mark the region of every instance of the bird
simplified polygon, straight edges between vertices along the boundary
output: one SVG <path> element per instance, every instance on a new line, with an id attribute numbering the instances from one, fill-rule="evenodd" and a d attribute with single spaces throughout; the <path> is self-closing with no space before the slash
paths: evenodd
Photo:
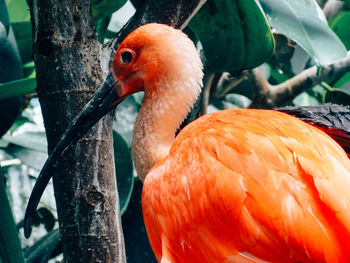
<path id="1" fill-rule="evenodd" d="M 326 133 L 332 138 L 344 149 L 350 159 L 350 106 L 346 106 L 333 104 L 322 104 L 324 105 L 308 106 L 290 106 L 275 108 L 275 110 L 281 111 L 293 116 L 295 116 L 304 121 L 310 123 L 320 129 Z"/>
<path id="2" fill-rule="evenodd" d="M 128 96 L 139 91 L 145 91 L 143 102 L 134 127 L 132 146 L 132 153 L 136 171 L 143 182 L 142 203 L 143 216 L 149 240 L 157 261 L 161 263 L 215 263 L 317 262 L 348 262 L 350 257 L 350 161 L 342 148 L 323 131 L 288 114 L 272 110 L 252 109 L 235 109 L 218 111 L 204 115 L 177 132 L 202 90 L 203 66 L 195 45 L 183 32 L 166 25 L 151 23 L 137 28 L 125 38 L 115 53 L 110 73 L 92 98 L 62 136 L 43 168 L 35 185 L 27 207 L 24 225 L 26 236 L 30 235 L 32 216 L 48 181 L 59 164 L 65 152 L 96 122 Z"/>

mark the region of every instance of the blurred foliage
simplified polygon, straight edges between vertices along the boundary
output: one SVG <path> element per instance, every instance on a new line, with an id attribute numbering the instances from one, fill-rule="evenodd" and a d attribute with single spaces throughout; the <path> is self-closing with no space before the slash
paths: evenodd
<path id="1" fill-rule="evenodd" d="M 262 0 L 229 1 L 225 0 L 208 0 L 184 30 L 195 43 L 202 56 L 206 74 L 204 80 L 210 79 L 207 74 L 215 74 L 214 79 L 210 85 L 209 111 L 236 108 L 248 108 L 254 97 L 254 89 L 246 77 L 244 69 L 258 67 L 270 84 L 279 84 L 289 79 L 312 65 L 323 65 L 331 63 L 344 56 L 346 49 L 350 48 L 349 10 L 345 8 L 329 21 L 329 27 L 324 15 L 315 0 L 282 0 L 278 1 Z M 6 133 L 0 141 L 1 149 L 9 155 L 10 160 L 20 160 L 22 166 L 29 167 L 38 173 L 47 157 L 47 145 L 38 100 L 35 96 L 36 80 L 32 49 L 32 37 L 29 10 L 25 0 L 6 0 L 8 15 L 4 6 L 4 0 L 0 0 L 0 99 L 8 99 L 5 110 L 0 116 L 12 116 L 7 120 L 0 118 L 0 126 Z M 142 183 L 134 177 L 133 166 L 130 152 L 133 124 L 143 98 L 142 94 L 136 94 L 123 102 L 118 109 L 113 129 L 116 174 L 128 262 L 156 262 L 149 244 L 142 217 L 141 204 Z M 134 12 L 143 4 L 143 0 L 92 0 L 92 14 L 95 28 L 101 44 L 113 38 Z M 308 89 L 300 95 L 290 99 L 289 105 L 316 105 L 328 102 L 346 105 L 350 105 L 350 72 L 336 79 L 332 79 Z M 55 209 L 48 206 L 41 205 L 34 222 L 39 228 L 43 226 L 48 232 L 30 248 L 26 247 L 25 256 L 27 262 L 46 262 L 52 255 L 60 252 L 59 233 L 55 228 L 57 219 Z M 201 112 L 201 101 L 196 109 Z M 1 224 L 0 229 L 6 229 L 7 225 Z M 10 210 L 4 213 L 10 217 Z M 23 227 L 19 221 L 17 228 Z M 28 174 L 30 181 L 35 179 Z M 15 119 L 21 110 L 21 115 Z M 191 115 L 196 116 L 198 112 Z"/>
<path id="2" fill-rule="evenodd" d="M 272 27 L 292 39 L 305 49 L 311 57 L 315 60 L 317 64 L 324 65 L 330 64 L 342 58 L 346 55 L 346 50 L 343 44 L 335 34 L 328 26 L 325 16 L 320 8 L 314 0 L 301 1 L 289 0 L 282 0 L 278 1 L 270 0 L 259 0 L 267 16 Z"/>
<path id="3" fill-rule="evenodd" d="M 255 0 L 236 1 L 228 0 L 218 0 L 214 1 L 207 1 L 204 5 L 189 23 L 189 27 L 193 30 L 203 47 L 205 56 L 211 70 L 215 72 L 227 72 L 237 71 L 258 66 L 268 59 L 272 54 L 274 50 L 274 40 L 268 23 L 258 4 Z"/>
<path id="4" fill-rule="evenodd" d="M 341 39 L 348 50 L 350 49 L 350 11 L 340 11 L 336 16 L 332 18 L 329 24 L 332 29 L 338 36 Z"/>
<path id="5" fill-rule="evenodd" d="M 4 179 L 2 175 L 1 166 L 0 168 L 0 212 L 1 216 L 0 223 L 0 257 L 4 263 L 24 263 L 24 259 L 20 240 L 19 239 L 18 234 L 7 196 L 4 183 Z"/>

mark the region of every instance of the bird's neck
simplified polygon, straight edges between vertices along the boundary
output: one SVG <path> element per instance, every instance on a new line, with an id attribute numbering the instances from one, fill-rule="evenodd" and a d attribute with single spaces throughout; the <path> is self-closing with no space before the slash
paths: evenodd
<path id="1" fill-rule="evenodd" d="M 147 90 L 139 113 L 135 122 L 132 146 L 132 152 L 136 170 L 139 177 L 143 182 L 149 170 L 159 161 L 167 156 L 175 137 L 175 133 L 188 114 L 199 95 L 201 87 L 188 89 L 188 87 L 182 88 L 177 85 L 173 85 L 170 89 L 162 87 L 161 95 L 154 92 L 147 94 Z M 169 82 L 167 85 L 171 85 Z"/>

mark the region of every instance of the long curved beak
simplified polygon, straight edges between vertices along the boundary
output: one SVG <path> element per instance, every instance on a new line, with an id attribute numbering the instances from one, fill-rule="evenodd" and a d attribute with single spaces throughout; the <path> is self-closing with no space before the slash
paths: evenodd
<path id="1" fill-rule="evenodd" d="M 60 164 L 67 150 L 76 142 L 95 124 L 105 115 L 114 108 L 126 97 L 131 94 L 123 94 L 123 84 L 114 80 L 113 76 L 109 74 L 104 82 L 95 93 L 90 101 L 85 106 L 62 135 L 58 143 L 44 165 L 39 175 L 28 202 L 25 214 L 24 223 L 24 234 L 26 238 L 30 237 L 32 229 L 32 219 L 42 195 L 48 183 L 56 169 Z"/>

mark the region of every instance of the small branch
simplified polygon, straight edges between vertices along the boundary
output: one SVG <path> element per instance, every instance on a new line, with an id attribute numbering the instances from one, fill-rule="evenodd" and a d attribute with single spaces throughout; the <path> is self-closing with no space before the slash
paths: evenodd
<path id="1" fill-rule="evenodd" d="M 345 3 L 341 1 L 337 0 L 328 0 L 324 6 L 323 8 L 323 12 L 324 12 L 328 21 L 342 9 L 345 5 Z"/>
<path id="2" fill-rule="evenodd" d="M 350 70 L 350 50 L 345 58 L 331 65 L 325 66 L 318 70 L 316 66 L 309 68 L 292 78 L 278 85 L 270 85 L 268 82 L 257 69 L 250 71 L 249 78 L 256 91 L 255 97 L 250 107 L 251 108 L 271 108 L 280 106 L 289 101 L 307 89 L 316 85 L 325 80 L 338 77 Z"/>
<path id="3" fill-rule="evenodd" d="M 220 99 L 236 87 L 245 80 L 247 79 L 247 75 L 245 71 L 244 70 L 240 76 L 232 78 L 230 74 L 228 73 L 224 73 L 220 79 L 218 85 L 219 86 L 215 92 L 213 97 L 215 98 L 213 99 Z"/>
<path id="4" fill-rule="evenodd" d="M 203 89 L 202 99 L 201 106 L 201 115 L 203 115 L 207 113 L 207 107 L 209 103 L 210 92 L 213 82 L 213 81 L 215 77 L 215 73 L 209 73 L 209 75 L 207 78 L 207 80 L 205 85 Z"/>

